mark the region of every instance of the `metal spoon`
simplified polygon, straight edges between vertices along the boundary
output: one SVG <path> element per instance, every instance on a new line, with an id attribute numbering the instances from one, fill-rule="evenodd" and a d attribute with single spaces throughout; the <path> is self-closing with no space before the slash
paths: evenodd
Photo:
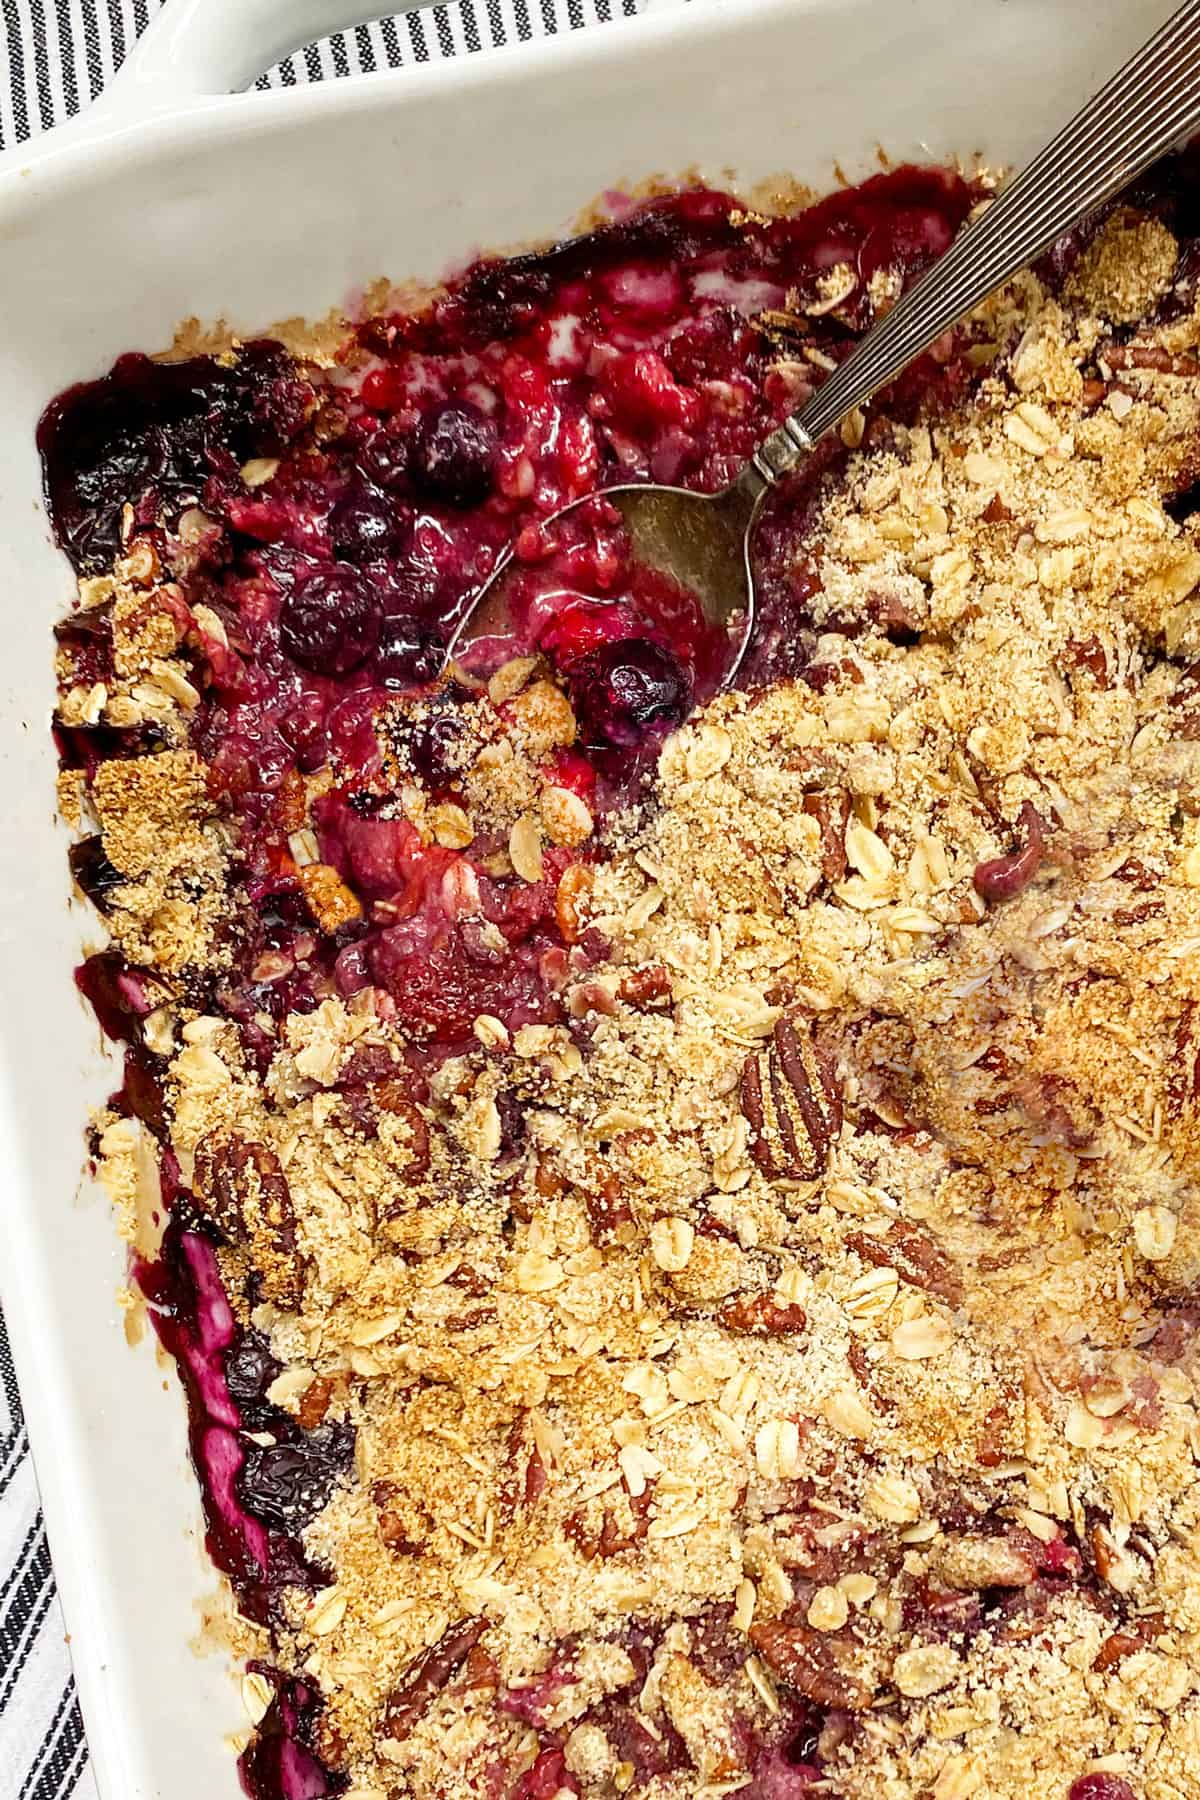
<path id="1" fill-rule="evenodd" d="M 1116 195 L 1160 156 L 1200 127 L 1200 0 L 1187 0 L 1157 34 L 1119 70 L 1054 139 L 957 238 L 951 247 L 872 329 L 809 401 L 766 439 L 730 485 L 711 496 L 659 484 L 620 485 L 600 490 L 625 521 L 634 561 L 664 573 L 695 594 L 709 623 L 727 629 L 738 644 L 722 685 L 734 680 L 753 631 L 756 595 L 750 551 L 753 532 L 767 493 L 800 464 L 819 439 L 895 377 L 936 339 L 1087 214 Z M 505 550 L 452 637 L 447 656 L 461 659 L 472 643 L 512 628 L 505 592 L 513 565 L 511 546 Z M 596 497 L 590 494 L 549 516 L 550 525 Z"/>

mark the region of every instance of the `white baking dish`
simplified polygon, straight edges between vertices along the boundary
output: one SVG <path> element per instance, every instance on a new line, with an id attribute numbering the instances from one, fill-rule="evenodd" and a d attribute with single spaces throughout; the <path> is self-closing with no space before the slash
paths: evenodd
<path id="1" fill-rule="evenodd" d="M 36 416 L 63 384 L 100 373 L 121 349 L 162 347 L 189 313 L 251 331 L 292 313 L 322 314 L 377 274 L 435 276 L 476 249 L 560 233 L 601 189 L 684 169 L 743 184 L 785 169 L 816 185 L 869 172 L 879 143 L 894 157 L 1021 159 L 1171 10 L 1171 0 L 862 0 L 701 0 L 615 28 L 325 88 L 227 97 L 281 51 L 370 10 L 339 0 L 171 0 L 135 62 L 92 116 L 0 166 L 0 583 L 6 609 L 0 672 L 0 765 L 6 828 L 0 841 L 0 1162 L 6 1220 L 0 1273 L 96 1770 L 106 1800 L 223 1800 L 238 1788 L 224 1734 L 244 1722 L 219 1659 L 197 1661 L 187 1646 L 213 1579 L 199 1552 L 197 1491 L 186 1463 L 182 1399 L 147 1345 L 128 1351 L 114 1297 L 124 1269 L 103 1200 L 79 1180 L 86 1108 L 114 1082 L 69 978 L 93 919 L 68 904 L 64 841 L 54 822 L 50 626 L 70 595 L 69 569 L 49 544 L 33 445 Z"/>

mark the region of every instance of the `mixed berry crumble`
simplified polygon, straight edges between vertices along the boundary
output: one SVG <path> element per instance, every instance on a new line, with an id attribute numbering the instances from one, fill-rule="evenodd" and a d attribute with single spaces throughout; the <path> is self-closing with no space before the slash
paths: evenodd
<path id="1" fill-rule="evenodd" d="M 707 189 L 651 200 L 550 251 L 477 263 L 418 308 L 377 307 L 333 344 L 260 341 L 160 361 L 132 355 L 48 408 L 40 433 L 52 524 L 78 575 L 78 603 L 59 626 L 57 737 L 73 874 L 110 933 L 77 977 L 126 1070 L 93 1138 L 146 1305 L 184 1383 L 212 1556 L 234 1600 L 225 1628 L 245 1668 L 241 1780 L 254 1800 L 816 1800 L 1186 1800 L 1200 1791 L 1200 241 L 1193 159 L 1170 162 L 949 335 L 774 499 L 759 540 L 762 615 L 735 691 L 721 691 L 726 645 L 686 594 L 632 566 L 604 486 L 641 477 L 718 487 L 987 198 L 985 183 L 912 168 L 768 217 Z M 444 645 L 471 595 L 510 540 L 522 573 L 511 638 L 445 670 Z M 596 494 L 565 530 L 545 522 L 565 501 Z"/>

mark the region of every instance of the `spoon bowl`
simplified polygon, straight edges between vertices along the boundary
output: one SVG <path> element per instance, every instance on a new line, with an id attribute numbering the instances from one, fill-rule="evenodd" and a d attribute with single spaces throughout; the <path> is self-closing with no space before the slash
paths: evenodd
<path id="1" fill-rule="evenodd" d="M 675 486 L 631 483 L 602 490 L 601 498 L 618 512 L 628 535 L 632 563 L 660 573 L 694 596 L 707 623 L 728 633 L 733 653 L 722 674 L 725 686 L 733 680 L 743 660 L 755 619 L 755 588 L 750 549 L 753 530 L 769 485 L 749 463 L 732 484 L 710 495 Z M 452 637 L 447 656 L 461 662 L 481 640 L 505 638 L 512 630 L 511 587 L 518 568 L 510 546 L 503 554 Z M 597 499 L 590 494 L 558 510 L 545 520 L 548 529 Z"/>

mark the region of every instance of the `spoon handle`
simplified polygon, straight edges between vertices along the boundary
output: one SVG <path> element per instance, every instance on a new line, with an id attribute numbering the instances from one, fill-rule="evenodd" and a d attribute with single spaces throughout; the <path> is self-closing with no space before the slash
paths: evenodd
<path id="1" fill-rule="evenodd" d="M 762 443 L 751 464 L 768 486 L 790 471 L 824 434 L 896 376 L 944 332 L 1081 219 L 1118 193 L 1159 157 L 1200 126 L 1200 0 L 1188 0 L 955 240 L 945 253 L 866 336 L 809 401 Z"/>

